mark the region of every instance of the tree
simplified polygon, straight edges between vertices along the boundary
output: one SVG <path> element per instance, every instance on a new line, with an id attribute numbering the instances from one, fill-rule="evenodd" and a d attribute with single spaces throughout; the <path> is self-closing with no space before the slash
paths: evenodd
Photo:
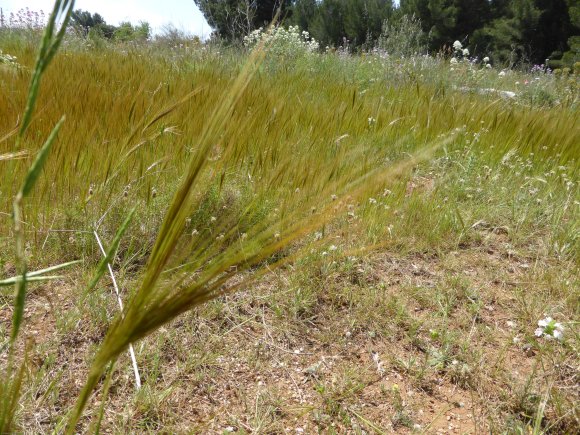
<path id="1" fill-rule="evenodd" d="M 114 39 L 118 41 L 124 42 L 135 41 L 145 41 L 149 39 L 151 35 L 151 28 L 148 22 L 141 21 L 138 25 L 134 26 L 129 22 L 122 22 L 114 32 Z"/>
<path id="2" fill-rule="evenodd" d="M 513 64 L 521 60 L 530 60 L 537 59 L 537 51 L 534 57 L 534 45 L 537 45 L 538 36 L 538 25 L 541 12 L 535 5 L 534 0 L 511 0 L 508 15 L 500 17 L 494 20 L 488 25 L 477 32 L 474 39 L 482 46 L 486 46 L 488 50 L 494 53 L 494 57 L 501 62 L 508 62 Z"/>
<path id="3" fill-rule="evenodd" d="M 455 0 L 455 7 L 457 8 L 456 23 L 454 30 L 455 35 L 455 39 L 466 40 L 471 37 L 476 30 L 481 28 L 491 20 L 491 3 L 487 0 Z"/>
<path id="4" fill-rule="evenodd" d="M 344 13 L 344 28 L 347 39 L 357 46 L 365 45 L 370 46 L 377 40 L 381 33 L 383 22 L 391 16 L 393 11 L 392 0 L 345 0 Z"/>
<path id="5" fill-rule="evenodd" d="M 193 0 L 203 14 L 210 25 L 218 36 L 227 40 L 238 40 L 252 31 L 257 28 L 266 26 L 276 17 L 276 13 L 280 10 L 280 18 L 283 19 L 289 16 L 291 5 L 291 0 Z"/>
<path id="6" fill-rule="evenodd" d="M 433 50 L 439 50 L 445 45 L 450 46 L 455 40 L 465 38 L 456 29 L 461 8 L 457 5 L 463 3 L 458 0 L 401 0 L 400 7 L 402 14 L 415 17 L 420 20 L 424 32 L 430 35 L 430 48 Z"/>
<path id="7" fill-rule="evenodd" d="M 556 58 L 560 59 L 569 46 L 569 38 L 574 35 L 578 35 L 578 27 L 574 28 L 570 12 L 573 12 L 572 1 L 560 0 L 537 0 L 538 7 L 541 11 L 538 23 L 538 28 L 537 37 L 534 43 L 534 51 L 536 55 L 536 61 L 539 62 L 547 58 Z M 578 0 L 574 0 L 577 5 Z"/>
<path id="8" fill-rule="evenodd" d="M 318 6 L 315 14 L 311 22 L 310 31 L 313 37 L 323 46 L 341 46 L 346 38 L 346 33 L 344 25 L 344 17 L 345 13 L 344 2 L 340 0 L 323 0 Z"/>
<path id="9" fill-rule="evenodd" d="M 572 67 L 578 62 L 580 62 L 580 0 L 566 0 L 568 8 L 568 14 L 570 21 L 570 33 L 567 40 L 568 50 L 563 55 L 562 60 L 562 66 L 567 66 Z"/>
<path id="10" fill-rule="evenodd" d="M 300 29 L 305 30 L 311 32 L 311 24 L 313 19 L 316 14 L 317 10 L 317 4 L 316 0 L 296 0 L 292 6 L 291 22 L 295 25 L 298 25 Z"/>
<path id="11" fill-rule="evenodd" d="M 112 38 L 115 31 L 116 27 L 106 23 L 103 17 L 97 13 L 91 14 L 90 12 L 79 9 L 72 12 L 70 24 L 73 28 L 83 36 L 88 36 L 91 32 L 107 38 Z"/>

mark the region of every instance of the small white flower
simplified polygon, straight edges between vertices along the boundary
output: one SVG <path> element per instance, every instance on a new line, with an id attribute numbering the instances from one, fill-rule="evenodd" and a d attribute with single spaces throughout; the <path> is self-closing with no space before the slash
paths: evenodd
<path id="1" fill-rule="evenodd" d="M 451 57 L 450 63 L 453 64 L 457 64 L 458 62 L 458 61 L 454 56 L 452 59 Z"/>
<path id="2" fill-rule="evenodd" d="M 469 56 L 469 54 L 470 54 L 468 49 L 466 48 L 464 49 L 463 50 L 463 56 Z"/>
<path id="3" fill-rule="evenodd" d="M 462 49 L 463 47 L 460 41 L 456 40 L 453 44 L 453 48 L 458 51 Z"/>
<path id="4" fill-rule="evenodd" d="M 491 64 L 486 64 L 486 68 L 491 69 L 492 68 Z"/>
<path id="5" fill-rule="evenodd" d="M 483 58 L 483 62 L 487 64 L 488 62 L 489 64 L 490 58 L 486 56 L 486 57 Z"/>
<path id="6" fill-rule="evenodd" d="M 500 71 L 498 74 L 499 77 L 504 77 L 506 74 L 506 72 L 504 71 Z"/>
<path id="7" fill-rule="evenodd" d="M 555 339 L 561 341 L 564 335 L 564 328 L 562 324 L 554 321 L 551 317 L 547 317 L 538 321 L 538 327 L 535 331 L 535 337 L 542 337 L 548 340 Z"/>
<path id="8" fill-rule="evenodd" d="M 332 245 L 329 247 L 329 251 L 336 251 L 337 249 L 338 248 L 334 245 Z"/>
<path id="9" fill-rule="evenodd" d="M 538 326 L 544 328 L 550 324 L 553 320 L 551 317 L 547 317 L 544 319 L 542 319 L 538 321 Z"/>

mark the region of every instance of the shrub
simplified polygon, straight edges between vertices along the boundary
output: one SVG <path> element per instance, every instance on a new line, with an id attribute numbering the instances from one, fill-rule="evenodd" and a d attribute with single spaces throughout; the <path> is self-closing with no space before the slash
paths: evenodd
<path id="1" fill-rule="evenodd" d="M 379 49 L 383 50 L 392 55 L 403 56 L 407 57 L 426 52 L 429 36 L 423 32 L 420 19 L 414 16 L 404 15 L 400 20 L 392 22 L 385 20 L 377 45 Z"/>
<path id="2" fill-rule="evenodd" d="M 315 39 L 311 38 L 307 31 L 300 32 L 298 26 L 291 26 L 286 29 L 282 27 L 274 27 L 266 30 L 260 28 L 251 32 L 248 36 L 244 37 L 244 45 L 251 48 L 263 42 L 268 49 L 269 54 L 279 57 L 294 59 L 308 54 L 317 52 L 319 49 L 319 44 Z"/>

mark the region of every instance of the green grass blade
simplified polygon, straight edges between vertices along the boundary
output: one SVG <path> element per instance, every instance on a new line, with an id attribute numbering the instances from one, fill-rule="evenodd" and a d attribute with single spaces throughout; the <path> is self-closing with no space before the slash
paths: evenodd
<path id="1" fill-rule="evenodd" d="M 65 119 L 63 116 L 53 129 L 51 133 L 36 157 L 25 178 L 21 191 L 22 197 L 25 197 L 29 194 L 37 180 L 42 170 L 51 147 Z"/>
<path id="2" fill-rule="evenodd" d="M 100 432 L 102 422 L 104 415 L 105 408 L 110 387 L 112 376 L 114 372 L 115 366 L 115 361 L 112 361 L 110 365 L 108 374 L 107 374 L 103 388 L 103 391 L 101 399 L 101 403 L 99 408 L 99 412 L 95 424 L 94 429 L 89 431 L 98 435 Z"/>
<path id="3" fill-rule="evenodd" d="M 53 10 L 49 18 L 43 37 L 34 69 L 28 94 L 27 101 L 22 120 L 19 132 L 19 138 L 21 138 L 29 127 L 36 102 L 40 85 L 40 81 L 42 74 L 49 64 L 61 43 L 74 6 L 74 0 L 65 0 L 64 3 L 60 0 L 56 0 Z M 62 25 L 55 38 L 53 35 L 57 19 L 63 15 L 64 14 Z"/>
<path id="4" fill-rule="evenodd" d="M 19 278 L 15 297 L 13 318 L 12 322 L 11 343 L 14 343 L 20 329 L 23 317 L 25 301 L 27 281 L 26 272 L 26 266 L 24 266 L 23 274 L 17 278 Z"/>
<path id="5" fill-rule="evenodd" d="M 107 267 L 107 264 L 111 263 L 115 255 L 121 240 L 124 234 L 128 228 L 136 209 L 133 208 L 125 220 L 119 228 L 107 252 L 106 256 L 102 259 L 97 267 L 95 274 L 88 287 L 87 292 L 93 290 L 106 271 Z"/>
<path id="6" fill-rule="evenodd" d="M 43 269 L 32 272 L 29 272 L 27 276 L 28 278 L 32 277 L 35 277 L 46 274 L 46 273 L 51 272 L 65 268 L 75 264 L 78 264 L 82 262 L 81 260 L 74 260 L 76 261 L 72 261 L 53 266 Z"/>
<path id="7" fill-rule="evenodd" d="M 41 282 L 60 279 L 64 279 L 64 276 L 57 275 L 49 276 L 41 276 L 31 277 L 27 275 L 26 280 L 27 283 L 37 282 Z M 13 277 L 0 281 L 0 287 L 3 287 L 13 285 L 22 282 L 22 277 L 21 275 Z"/>
<path id="8" fill-rule="evenodd" d="M 0 433 L 14 433 L 14 418 L 19 400 L 20 394 L 25 372 L 26 365 L 23 361 L 14 378 L 11 379 L 2 385 L 0 390 L 1 396 L 0 425 Z"/>

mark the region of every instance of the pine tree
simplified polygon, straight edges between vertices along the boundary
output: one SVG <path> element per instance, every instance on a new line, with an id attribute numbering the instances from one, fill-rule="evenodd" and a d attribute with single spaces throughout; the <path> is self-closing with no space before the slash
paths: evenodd
<path id="1" fill-rule="evenodd" d="M 502 16 L 497 18 L 487 26 L 475 33 L 473 41 L 493 54 L 494 60 L 504 63 L 514 64 L 521 61 L 531 61 L 534 57 L 534 44 L 537 43 L 538 35 L 538 25 L 541 12 L 535 5 L 534 0 L 511 0 L 506 16 Z"/>
<path id="2" fill-rule="evenodd" d="M 302 30 L 311 32 L 311 24 L 316 14 L 317 10 L 317 4 L 316 0 L 296 0 L 292 7 L 292 13 L 291 17 L 289 21 L 291 24 L 296 25 Z"/>
<path id="3" fill-rule="evenodd" d="M 345 5 L 344 8 L 345 13 L 344 18 L 344 27 L 347 39 L 357 46 L 365 45 L 370 46 L 377 40 L 380 35 L 383 23 L 392 13 L 392 0 L 344 0 Z"/>
<path id="4" fill-rule="evenodd" d="M 567 51 L 569 38 L 574 35 L 574 30 L 569 11 L 570 9 L 566 0 L 538 0 L 537 3 L 541 13 L 538 23 L 538 36 L 534 42 L 534 48 L 535 60 L 539 62 L 547 58 L 561 58 L 563 53 Z M 578 34 L 578 28 L 575 33 Z"/>
<path id="5" fill-rule="evenodd" d="M 481 28 L 491 20 L 491 3 L 487 0 L 455 0 L 455 6 L 457 9 L 456 24 L 454 30 L 455 34 L 455 38 L 464 41 L 468 41 L 473 35 L 475 31 Z"/>
<path id="6" fill-rule="evenodd" d="M 310 24 L 310 32 L 315 39 L 320 42 L 322 46 L 340 46 L 346 38 L 346 33 L 344 25 L 344 18 L 345 14 L 344 1 L 340 0 L 323 0 L 318 6 L 315 15 Z"/>
<path id="7" fill-rule="evenodd" d="M 459 11 L 454 0 L 429 0 L 428 7 L 430 15 L 429 19 L 431 24 L 430 32 L 431 38 L 431 44 L 433 49 L 439 49 L 445 46 L 450 46 L 457 38 L 455 29 L 457 24 L 457 19 Z"/>

